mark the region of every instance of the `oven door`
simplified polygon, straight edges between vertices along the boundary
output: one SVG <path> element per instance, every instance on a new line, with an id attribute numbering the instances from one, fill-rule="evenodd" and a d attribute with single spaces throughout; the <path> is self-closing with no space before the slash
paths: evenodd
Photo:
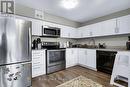
<path id="1" fill-rule="evenodd" d="M 65 49 L 60 49 L 56 50 L 47 50 L 47 66 L 49 67 L 50 66 L 54 66 L 60 64 L 64 64 L 65 62 Z"/>

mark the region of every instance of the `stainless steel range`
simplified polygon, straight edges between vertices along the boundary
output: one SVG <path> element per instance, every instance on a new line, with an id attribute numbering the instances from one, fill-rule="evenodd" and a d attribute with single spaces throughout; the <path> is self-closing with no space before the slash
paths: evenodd
<path id="1" fill-rule="evenodd" d="M 21 19 L 17 17 L 4 17 L 0 16 L 0 87 L 30 87 L 31 85 L 31 23 L 30 21 L 26 21 Z"/>
<path id="2" fill-rule="evenodd" d="M 42 48 L 46 48 L 47 49 L 46 54 L 46 58 L 47 64 L 46 65 L 47 67 L 46 72 L 47 74 L 55 72 L 61 70 L 65 69 L 65 63 L 66 65 L 65 58 L 65 49 L 60 49 L 59 46 L 60 48 L 60 44 L 57 42 L 43 42 L 42 44 Z"/>

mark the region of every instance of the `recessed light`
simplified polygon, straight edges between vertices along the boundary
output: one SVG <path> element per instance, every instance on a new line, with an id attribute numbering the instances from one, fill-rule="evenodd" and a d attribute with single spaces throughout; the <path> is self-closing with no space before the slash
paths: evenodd
<path id="1" fill-rule="evenodd" d="M 61 6 L 67 9 L 72 9 L 76 7 L 78 5 L 79 1 L 80 0 L 62 0 L 61 2 Z"/>

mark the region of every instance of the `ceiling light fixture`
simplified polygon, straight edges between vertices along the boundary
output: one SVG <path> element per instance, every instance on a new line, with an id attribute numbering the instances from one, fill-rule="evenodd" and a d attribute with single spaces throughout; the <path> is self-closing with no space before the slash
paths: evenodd
<path id="1" fill-rule="evenodd" d="M 79 1 L 77 0 L 62 0 L 61 3 L 62 6 L 67 9 L 73 9 L 74 8 L 78 5 Z"/>

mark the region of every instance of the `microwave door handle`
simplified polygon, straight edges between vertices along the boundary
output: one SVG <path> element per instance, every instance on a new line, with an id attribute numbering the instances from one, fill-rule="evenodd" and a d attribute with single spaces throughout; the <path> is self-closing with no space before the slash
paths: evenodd
<path id="1" fill-rule="evenodd" d="M 41 26 L 42 36 L 44 33 L 44 29 L 43 25 Z"/>

